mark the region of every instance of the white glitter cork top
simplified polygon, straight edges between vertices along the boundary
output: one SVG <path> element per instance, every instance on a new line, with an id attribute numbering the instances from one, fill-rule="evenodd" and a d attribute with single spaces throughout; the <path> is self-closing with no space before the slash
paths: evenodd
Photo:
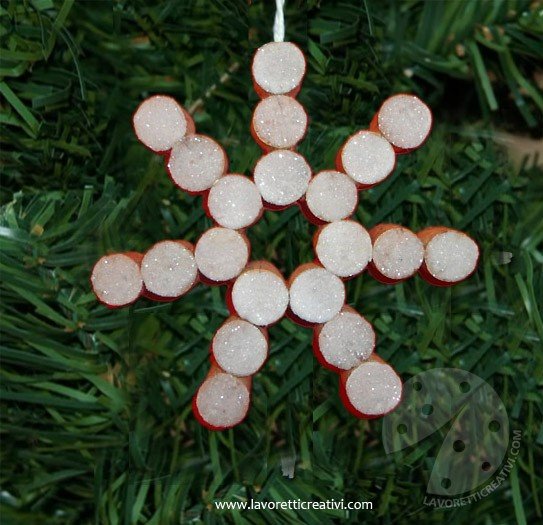
<path id="1" fill-rule="evenodd" d="M 266 326 L 279 320 L 284 314 L 287 308 L 289 299 L 289 293 L 285 283 L 282 278 L 271 271 L 255 269 L 251 269 L 242 273 L 236 280 L 232 289 L 232 302 L 235 310 L 239 316 L 258 326 Z"/>
<path id="2" fill-rule="evenodd" d="M 344 171 L 355 181 L 360 184 L 367 185 L 373 185 L 382 181 L 390 175 L 395 165 L 395 153 L 390 143 L 384 138 L 380 134 L 369 131 L 360 131 L 348 139 L 341 151 L 341 160 Z"/>
<path id="3" fill-rule="evenodd" d="M 217 142 L 205 136 L 193 134 L 185 137 L 173 145 L 168 162 L 168 169 L 175 184 L 186 191 L 197 192 L 209 189 L 217 179 L 223 175 L 227 168 L 226 154 Z"/>
<path id="4" fill-rule="evenodd" d="M 181 140 L 187 132 L 187 119 L 182 108 L 173 98 L 161 95 L 157 95 L 149 98 L 142 102 L 136 111 L 133 117 L 133 123 L 135 132 L 139 140 L 146 146 L 152 150 L 158 152 L 166 151 L 170 149 L 176 141 Z"/>
<path id="5" fill-rule="evenodd" d="M 344 310 L 335 317 L 323 325 L 318 338 L 319 349 L 324 359 L 331 365 L 343 370 L 348 370 L 356 366 L 362 361 L 369 358 L 375 348 L 375 333 L 370 323 L 360 315 L 351 311 Z"/>
<path id="6" fill-rule="evenodd" d="M 378 125 L 381 132 L 387 140 L 395 146 L 405 149 L 412 149 L 421 145 L 427 137 L 430 131 L 432 124 L 432 116 L 429 109 L 418 97 L 411 95 L 399 94 L 391 97 L 384 102 L 378 114 Z"/>
<path id="7" fill-rule="evenodd" d="M 257 50 L 254 56 L 252 67 L 252 72 L 254 80 L 259 87 L 268 93 L 275 95 L 286 94 L 298 87 L 301 83 L 306 70 L 305 58 L 301 50 L 295 45 L 289 42 L 271 42 L 264 45 Z"/>
<path id="8" fill-rule="evenodd" d="M 302 139 L 306 131 L 307 125 L 307 116 L 301 104 L 291 97 L 282 95 L 274 95 L 266 98 L 260 101 L 254 111 L 252 124 L 255 132 L 258 137 L 262 142 L 271 147 L 280 149 L 293 147 Z"/>
<path id="9" fill-rule="evenodd" d="M 245 416 L 249 408 L 250 394 L 247 388 L 241 380 L 227 373 L 218 373 L 208 379 L 206 379 L 199 389 L 196 398 L 196 402 L 197 408 L 201 416 L 209 425 L 220 428 L 233 426 L 240 422 Z"/>
<path id="10" fill-rule="evenodd" d="M 256 221 L 263 209 L 262 200 L 259 192 L 255 184 L 247 177 L 240 175 L 226 175 L 217 180 L 210 190 L 208 197 L 208 205 L 209 211 L 214 220 L 221 226 L 233 229 L 240 229 L 245 228 L 251 225 Z"/>
<path id="11" fill-rule="evenodd" d="M 270 204 L 279 205 L 288 205 L 293 203 L 300 199 L 306 192 L 311 176 L 311 169 L 303 156 L 295 152 L 288 150 L 275 150 L 261 157 L 254 169 L 254 180 L 260 192 L 263 199 Z"/>
<path id="12" fill-rule="evenodd" d="M 401 399 L 402 389 L 402 381 L 390 365 L 372 361 L 362 363 L 350 373 L 345 386 L 347 396 L 352 405 L 360 412 L 367 415 L 383 415 L 395 408 Z"/>
<path id="13" fill-rule="evenodd" d="M 345 288 L 343 282 L 335 275 L 324 268 L 315 267 L 300 272 L 293 280 L 290 287 L 290 307 L 293 313 L 301 319 L 311 323 L 323 323 L 330 320 L 340 312 L 345 300 Z"/>
<path id="14" fill-rule="evenodd" d="M 91 281 L 95 294 L 102 303 L 112 306 L 124 306 L 130 304 L 138 298 L 143 288 L 143 282 L 139 265 L 129 257 L 123 254 L 114 254 L 103 256 L 94 266 L 91 276 Z"/>
<path id="15" fill-rule="evenodd" d="M 259 328 L 244 320 L 240 319 L 231 319 L 221 326 L 216 333 L 213 339 L 212 346 L 214 355 L 218 365 L 225 371 L 238 376 L 248 376 L 256 373 L 266 360 L 268 349 L 268 343 L 264 335 Z"/>
<path id="16" fill-rule="evenodd" d="M 373 263 L 379 272 L 388 278 L 393 279 L 404 279 L 413 275 L 420 267 L 423 261 L 424 255 L 424 247 L 422 243 L 416 235 L 408 229 L 400 227 L 394 227 L 384 232 L 378 236 L 374 243 L 373 250 Z"/>
<path id="17" fill-rule="evenodd" d="M 201 236 L 196 245 L 195 250 L 195 258 L 199 271 L 207 278 L 217 282 L 225 282 L 238 276 L 244 268 L 248 261 L 249 255 L 249 247 L 247 242 L 241 234 L 237 231 L 221 227 L 215 227 L 208 230 Z"/>
<path id="18" fill-rule="evenodd" d="M 319 233 L 315 249 L 318 259 L 327 270 L 341 277 L 350 277 L 362 272 L 372 258 L 372 246 L 371 239 L 365 228 L 356 222 L 348 220 L 333 222 L 323 227 Z"/>
<path id="19" fill-rule="evenodd" d="M 163 241 L 156 244 L 145 253 L 141 265 L 141 270 L 145 286 L 149 292 L 164 297 L 179 297 L 188 291 L 195 284 L 197 277 L 197 266 L 192 251 L 178 242 L 172 241 Z"/>
<path id="20" fill-rule="evenodd" d="M 456 282 L 462 280 L 471 274 L 475 270 L 479 255 L 479 249 L 476 243 L 464 233 L 453 231 L 449 231 L 435 235 L 426 246 L 425 253 L 425 261 L 428 271 L 437 279 L 447 282 Z"/>
<path id="21" fill-rule="evenodd" d="M 358 192 L 355 184 L 352 179 L 343 173 L 331 170 L 318 172 L 310 181 L 306 195 L 306 202 L 308 207 L 312 214 L 323 221 L 330 222 L 344 219 L 350 216 L 354 211 L 358 202 Z"/>

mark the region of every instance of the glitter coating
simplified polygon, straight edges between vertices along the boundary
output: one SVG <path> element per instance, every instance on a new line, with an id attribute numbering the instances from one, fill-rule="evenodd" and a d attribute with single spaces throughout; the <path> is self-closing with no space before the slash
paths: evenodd
<path id="1" fill-rule="evenodd" d="M 218 282 L 230 280 L 238 276 L 246 265 L 249 257 L 249 249 L 247 243 L 241 234 L 235 230 L 219 227 L 214 227 L 205 232 L 198 241 L 195 248 L 195 258 L 199 271 L 207 278 Z"/>
<path id="2" fill-rule="evenodd" d="M 360 184 L 371 185 L 376 184 L 384 180 L 393 170 L 395 163 L 395 154 L 393 149 L 389 142 L 379 134 L 368 131 L 361 131 L 349 138 L 342 150 L 341 159 L 344 171 L 354 180 Z"/>
<path id="3" fill-rule="evenodd" d="M 258 326 L 266 326 L 279 320 L 284 314 L 288 305 L 289 295 L 286 285 L 280 277 L 271 271 L 254 269 L 244 272 L 236 279 L 232 291 L 232 303 L 239 316 Z"/>
<path id="4" fill-rule="evenodd" d="M 435 235 L 426 246 L 425 253 L 425 260 L 426 266 L 431 274 L 436 278 L 446 282 L 457 282 L 467 277 L 475 270 L 479 254 L 479 250 L 477 244 L 469 237 L 462 233 L 454 231 L 449 231 Z"/>
<path id="5" fill-rule="evenodd" d="M 421 145 L 429 134 L 432 123 L 432 117 L 429 109 L 417 96 L 400 94 L 389 98 L 383 104 L 378 115 L 378 125 L 381 132 L 387 140 L 397 147 L 408 149 L 415 148 Z"/>
<path id="6" fill-rule="evenodd" d="M 261 196 L 255 184 L 247 177 L 240 175 L 226 175 L 215 182 L 209 193 L 208 200 L 208 205 L 209 211 L 214 220 L 221 226 L 233 229 L 239 229 L 247 227 L 254 223 L 259 216 L 263 208 Z"/>
<path id="7" fill-rule="evenodd" d="M 276 205 L 286 205 L 294 203 L 304 195 L 307 189 L 311 176 L 311 170 L 304 157 L 297 153 L 287 150 L 277 150 L 269 153 L 261 158 L 256 165 L 254 171 L 254 181 L 258 188 L 263 199 L 267 202 Z"/>
<path id="8" fill-rule="evenodd" d="M 345 300 L 345 288 L 343 282 L 336 276 L 324 268 L 310 268 L 300 273 L 293 281 L 290 287 L 290 307 L 293 313 L 301 319 L 313 323 L 323 323 L 330 320 L 340 312 Z"/>
<path id="9" fill-rule="evenodd" d="M 185 137 L 173 145 L 168 162 L 168 168 L 175 184 L 186 191 L 199 192 L 209 189 L 217 179 L 223 175 L 226 169 L 226 157 L 218 143 L 205 136 L 193 134 Z"/>
<path id="10" fill-rule="evenodd" d="M 343 173 L 331 170 L 319 172 L 310 182 L 306 194 L 306 202 L 311 213 L 323 221 L 330 222 L 348 218 L 354 211 L 358 201 L 358 192 L 355 184 L 348 176 Z"/>
<path id="11" fill-rule="evenodd" d="M 143 282 L 140 270 L 139 265 L 128 256 L 121 254 L 105 255 L 96 262 L 91 275 L 91 280 L 94 291 L 100 301 L 111 306 L 123 306 L 131 303 L 137 299 L 142 291 L 143 287 Z"/>
<path id="12" fill-rule="evenodd" d="M 237 376 L 248 376 L 256 373 L 266 360 L 268 349 L 268 344 L 266 339 L 261 330 L 252 324 L 242 319 L 234 319 L 227 322 L 221 326 L 215 335 L 212 343 L 214 356 L 219 366 L 227 372 Z"/>
<path id="13" fill-rule="evenodd" d="M 166 96 L 158 95 L 149 98 L 142 102 L 136 111 L 133 117 L 133 123 L 135 132 L 139 140 L 146 146 L 154 151 L 160 152 L 169 150 L 175 142 L 181 140 L 185 135 L 187 128 L 187 121 L 184 113 L 180 105 L 173 98 Z"/>
<path id="14" fill-rule="evenodd" d="M 150 292 L 163 297 L 179 297 L 188 291 L 196 281 L 197 275 L 197 266 L 192 252 L 180 243 L 172 241 L 163 241 L 156 244 L 146 252 L 141 264 L 141 271 L 146 289 Z"/>
<path id="15" fill-rule="evenodd" d="M 245 416 L 249 407 L 250 395 L 248 390 L 241 380 L 230 374 L 224 373 L 218 373 L 207 380 L 206 379 L 199 389 L 196 398 L 196 405 L 201 416 L 209 425 L 217 427 L 230 427 L 235 425 L 241 421 Z"/>
<path id="16" fill-rule="evenodd" d="M 302 139 L 305 133 L 307 125 L 307 116 L 301 104 L 291 97 L 282 95 L 274 95 L 261 100 L 256 107 L 253 116 L 253 128 L 260 140 L 271 147 L 280 149 L 293 147 Z"/>
<path id="17" fill-rule="evenodd" d="M 390 229 L 379 235 L 375 241 L 373 248 L 373 263 L 380 273 L 391 279 L 403 279 L 412 276 L 420 267 L 423 261 L 424 255 L 424 248 L 422 243 L 416 235 L 408 229 L 401 227 L 396 227 Z"/>
<path id="18" fill-rule="evenodd" d="M 270 42 L 259 48 L 255 53 L 252 68 L 253 77 L 257 85 L 268 93 L 275 95 L 288 93 L 297 87 L 302 81 L 305 71 L 305 59 L 303 54 L 297 46 L 289 42 Z"/>
<path id="19" fill-rule="evenodd" d="M 360 412 L 367 415 L 379 415 L 387 413 L 397 406 L 401 399 L 402 389 L 402 384 L 401 380 L 392 367 L 387 364 L 375 362 L 364 362 L 351 372 L 348 378 L 345 386 L 347 396 L 353 406 Z"/>
<path id="20" fill-rule="evenodd" d="M 319 260 L 326 269 L 340 277 L 351 277 L 361 272 L 367 265 L 372 257 L 372 246 L 371 239 L 365 228 L 355 221 L 337 221 L 324 226 L 318 236 L 316 247 L 316 253 Z"/>
<path id="21" fill-rule="evenodd" d="M 371 325 L 367 320 L 360 315 L 350 311 L 342 311 L 336 317 L 324 324 L 318 338 L 319 348 L 324 359 L 331 365 L 344 370 L 348 370 L 356 366 L 362 361 L 368 359 L 372 353 L 375 345 L 375 334 Z"/>

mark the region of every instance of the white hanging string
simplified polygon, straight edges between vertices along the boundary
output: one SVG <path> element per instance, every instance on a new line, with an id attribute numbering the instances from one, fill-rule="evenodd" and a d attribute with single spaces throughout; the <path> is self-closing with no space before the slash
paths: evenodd
<path id="1" fill-rule="evenodd" d="M 276 0 L 276 11 L 273 29 L 274 37 L 274 42 L 283 42 L 285 35 L 285 25 L 283 7 L 285 3 L 285 0 Z"/>

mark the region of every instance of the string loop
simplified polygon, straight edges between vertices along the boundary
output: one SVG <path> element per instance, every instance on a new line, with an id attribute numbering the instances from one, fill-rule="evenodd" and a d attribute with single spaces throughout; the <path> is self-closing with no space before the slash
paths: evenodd
<path id="1" fill-rule="evenodd" d="M 285 3 L 285 0 L 276 0 L 276 11 L 273 29 L 274 39 L 275 42 L 283 42 L 285 35 L 285 25 L 283 7 Z"/>

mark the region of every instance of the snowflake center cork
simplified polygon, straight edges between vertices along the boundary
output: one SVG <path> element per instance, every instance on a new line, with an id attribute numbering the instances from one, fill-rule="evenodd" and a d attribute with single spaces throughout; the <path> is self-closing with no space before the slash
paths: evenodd
<path id="1" fill-rule="evenodd" d="M 300 48 L 291 42 L 271 42 L 257 49 L 251 67 L 254 88 L 261 100 L 254 109 L 250 129 L 263 154 L 254 167 L 252 177 L 229 172 L 227 153 L 214 139 L 197 133 L 191 115 L 170 96 L 156 95 L 144 100 L 134 112 L 133 123 L 136 136 L 147 148 L 166 157 L 166 167 L 173 184 L 191 195 L 202 195 L 204 210 L 215 224 L 201 235 L 195 247 L 181 239 L 162 240 L 143 253 L 129 252 L 105 255 L 94 266 L 90 279 L 96 298 L 109 308 L 125 307 L 142 297 L 158 301 L 175 301 L 197 285 L 226 285 L 230 317 L 217 329 L 211 344 L 211 365 L 207 376 L 192 399 L 196 419 L 211 431 L 234 427 L 246 417 L 250 407 L 252 378 L 266 362 L 270 348 L 267 327 L 286 316 L 302 326 L 313 329 L 313 351 L 320 364 L 340 376 L 340 397 L 348 411 L 359 418 L 377 418 L 395 409 L 402 400 L 402 381 L 393 368 L 375 353 L 376 335 L 371 323 L 346 303 L 345 280 L 366 273 L 384 284 L 396 284 L 417 274 L 432 285 L 451 286 L 471 276 L 478 266 L 479 246 L 466 234 L 445 226 L 433 226 L 416 233 L 398 224 L 379 224 L 368 230 L 352 218 L 358 206 L 359 193 L 384 181 L 395 169 L 396 157 L 421 146 L 429 135 L 433 119 L 429 108 L 415 95 L 397 94 L 386 100 L 366 128 L 355 131 L 338 150 L 335 167 L 313 174 L 310 164 L 295 148 L 307 132 L 308 115 L 296 98 L 306 72 L 306 60 Z M 318 227 L 313 239 L 314 261 L 300 265 L 287 280 L 271 262 L 250 260 L 251 246 L 244 230 L 257 222 L 266 208 L 278 210 L 297 205 L 307 219 Z"/>

